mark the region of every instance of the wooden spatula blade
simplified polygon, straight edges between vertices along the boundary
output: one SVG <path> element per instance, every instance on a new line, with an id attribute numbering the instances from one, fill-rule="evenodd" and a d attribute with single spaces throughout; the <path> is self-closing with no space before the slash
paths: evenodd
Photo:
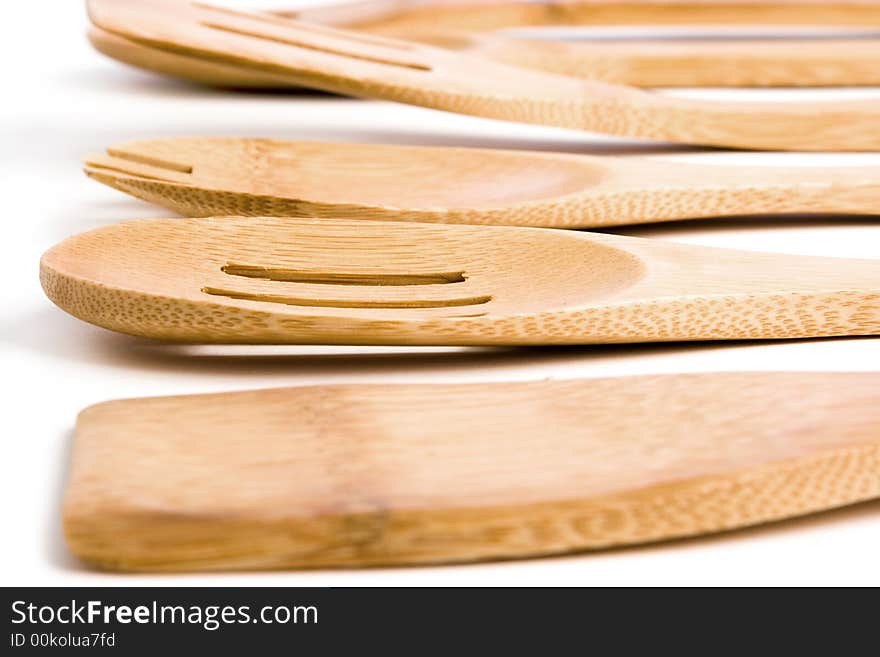
<path id="1" fill-rule="evenodd" d="M 90 563 L 104 568 L 146 571 L 393 565 L 524 557 L 649 542 L 736 528 L 823 510 L 880 496 L 880 378 L 876 374 L 730 373 L 496 384 L 309 387 L 108 402 L 89 408 L 79 418 L 71 472 L 64 507 L 65 534 L 72 551 Z"/>

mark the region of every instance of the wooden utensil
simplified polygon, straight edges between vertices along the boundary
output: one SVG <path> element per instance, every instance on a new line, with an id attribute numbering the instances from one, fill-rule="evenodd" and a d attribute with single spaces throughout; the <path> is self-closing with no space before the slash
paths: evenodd
<path id="1" fill-rule="evenodd" d="M 880 496 L 880 378 L 877 374 L 821 373 L 729 373 L 461 385 L 359 385 L 294 388 L 107 402 L 88 408 L 79 416 L 64 509 L 64 530 L 70 550 L 90 564 L 115 570 L 174 571 L 395 565 L 527 557 L 658 541 L 743 527 L 842 506 Z"/>
<path id="2" fill-rule="evenodd" d="M 183 55 L 150 47 L 100 29 L 92 27 L 87 31 L 88 39 L 95 49 L 111 58 L 129 65 L 156 73 L 208 86 L 237 89 L 300 89 L 301 85 L 294 83 L 287 77 L 268 73 L 242 66 L 226 64 L 194 56 Z"/>
<path id="3" fill-rule="evenodd" d="M 504 28 L 594 25 L 654 25 L 845 26 L 861 28 L 880 25 L 880 4 L 875 0 L 696 0 L 577 0 L 525 2 L 517 0 L 367 0 L 300 9 L 280 10 L 275 13 L 289 18 L 348 27 L 364 31 L 407 38 L 439 30 L 483 33 Z"/>
<path id="4" fill-rule="evenodd" d="M 408 3 L 379 1 L 350 3 L 277 13 L 288 18 L 330 24 L 457 48 L 467 48 L 499 61 L 567 75 L 645 87 L 664 86 L 773 86 L 874 85 L 880 83 L 880 50 L 874 40 L 856 40 L 816 41 L 795 39 L 783 41 L 687 42 L 628 41 L 624 43 L 550 42 L 507 38 L 486 31 L 512 27 L 608 25 L 804 25 L 865 27 L 880 24 L 880 4 L 872 2 L 727 2 L 610 2 L 589 0 L 563 3 L 532 3 L 496 1 Z M 212 86 L 239 88 L 297 88 L 289 79 L 245 67 L 159 50 L 94 27 L 88 34 L 93 45 L 104 54 L 134 66 Z"/>
<path id="5" fill-rule="evenodd" d="M 391 100 L 484 117 L 588 130 L 615 135 L 641 137 L 698 144 L 751 148 L 817 150 L 870 150 L 880 148 L 880 101 L 733 103 L 671 97 L 624 86 L 583 80 L 509 66 L 464 53 L 278 18 L 168 0 L 89 0 L 91 20 L 102 29 L 157 48 L 252 67 L 272 73 L 290 75 L 297 83 L 340 93 Z"/>
<path id="6" fill-rule="evenodd" d="M 871 86 L 880 84 L 880 39 L 808 39 L 678 40 L 576 41 L 512 38 L 500 35 L 461 39 L 461 48 L 472 54 L 502 63 L 585 79 L 642 87 L 768 87 Z M 444 45 L 438 37 L 437 45 Z"/>
<path id="7" fill-rule="evenodd" d="M 473 53 L 499 62 L 576 77 L 642 87 L 697 86 L 842 86 L 880 85 L 880 41 L 862 39 L 818 40 L 657 41 L 645 40 L 577 42 L 512 38 L 501 35 L 478 36 L 433 34 L 423 36 L 421 41 Z M 239 89 L 296 89 L 301 87 L 286 77 L 234 64 L 228 64 L 153 48 L 94 27 L 87 33 L 95 49 L 114 59 L 150 71 L 210 86 Z"/>
<path id="8" fill-rule="evenodd" d="M 123 144 L 86 158 L 86 174 L 114 188 L 189 216 L 233 215 L 311 216 L 572 228 L 611 226 L 699 217 L 802 212 L 876 213 L 880 207 L 880 167 L 757 167 L 692 164 L 629 157 L 621 158 L 500 150 L 285 141 L 202 137 L 158 139 Z"/>
<path id="9" fill-rule="evenodd" d="M 680 340 L 765 339 L 874 334 L 880 332 L 880 261 L 797 256 L 729 250 L 612 235 L 529 228 L 286 218 L 215 217 L 211 218 L 138 220 L 104 227 L 65 240 L 42 256 L 41 281 L 49 299 L 78 318 L 117 331 L 167 340 L 236 343 L 487 345 L 500 344 L 562 344 Z"/>
<path id="10" fill-rule="evenodd" d="M 566 0 L 562 2 L 524 2 L 520 0 L 436 0 L 427 1 L 360 0 L 326 5 L 268 12 L 286 18 L 337 26 L 407 39 L 420 40 L 426 35 L 455 32 L 477 34 L 509 28 L 572 26 L 647 25 L 700 26 L 806 26 L 863 28 L 880 25 L 880 3 L 875 0 L 837 0 L 832 3 L 821 0 L 684 0 L 673 2 L 661 0 Z"/>

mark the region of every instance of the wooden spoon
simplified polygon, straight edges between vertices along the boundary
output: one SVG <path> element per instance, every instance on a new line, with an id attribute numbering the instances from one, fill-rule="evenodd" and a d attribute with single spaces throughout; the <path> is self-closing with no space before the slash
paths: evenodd
<path id="1" fill-rule="evenodd" d="M 530 228 L 287 218 L 214 217 L 131 221 L 101 228 L 67 239 L 47 252 L 41 260 L 41 281 L 49 299 L 78 318 L 116 331 L 169 340 L 230 343 L 486 345 L 501 344 L 562 344 L 682 340 L 765 339 L 874 334 L 880 332 L 880 260 L 835 259 L 728 250 L 612 235 Z"/>
<path id="2" fill-rule="evenodd" d="M 880 377 L 873 373 L 729 373 L 466 385 L 358 385 L 294 388 L 107 402 L 88 408 L 79 417 L 63 514 L 66 540 L 75 555 L 94 565 L 115 570 L 174 571 L 395 565 L 527 557 L 664 540 L 737 528 L 824 510 L 880 496 Z"/>
<path id="3" fill-rule="evenodd" d="M 484 117 L 588 130 L 615 135 L 651 138 L 688 143 L 749 148 L 817 150 L 880 150 L 880 103 L 873 101 L 735 103 L 671 97 L 620 85 L 607 84 L 505 65 L 485 58 L 425 45 L 288 20 L 264 14 L 253 14 L 171 0 L 89 0 L 91 20 L 101 29 L 156 48 L 289 76 L 297 83 L 340 93 L 391 100 Z"/>
<path id="4" fill-rule="evenodd" d="M 572 228 L 597 227 L 699 217 L 804 212 L 876 213 L 880 204 L 880 167 L 756 167 L 691 164 L 628 157 L 620 158 L 499 150 L 308 142 L 292 142 L 242 138 L 173 138 L 126 143 L 85 159 L 88 176 L 122 191 L 189 216 L 234 215 L 311 216 Z"/>
<path id="5" fill-rule="evenodd" d="M 513 38 L 497 35 L 471 37 L 466 35 L 426 34 L 420 41 L 454 49 L 466 49 L 475 54 L 504 63 L 582 78 L 643 87 L 694 86 L 842 86 L 880 85 L 880 40 L 742 40 L 722 42 L 706 41 L 626 41 L 574 42 Z M 89 40 L 97 50 L 114 59 L 139 68 L 208 86 L 238 89 L 297 89 L 301 87 L 287 77 L 236 64 L 229 64 L 157 49 L 97 28 L 88 31 Z"/>

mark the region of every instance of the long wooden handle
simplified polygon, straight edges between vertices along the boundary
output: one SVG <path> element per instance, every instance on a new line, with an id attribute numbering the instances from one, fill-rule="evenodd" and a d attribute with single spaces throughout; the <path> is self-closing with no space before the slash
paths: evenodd
<path id="1" fill-rule="evenodd" d="M 822 150 L 880 150 L 880 103 L 868 101 L 736 103 L 704 101 L 653 94 L 636 88 L 583 80 L 500 64 L 478 57 L 400 42 L 364 43 L 362 35 L 340 31 L 327 32 L 308 23 L 268 20 L 263 16 L 193 5 L 180 8 L 166 0 L 154 0 L 146 4 L 129 2 L 106 4 L 91 0 L 88 13 L 99 27 L 157 48 L 198 55 L 210 54 L 211 58 L 290 76 L 292 81 L 345 94 L 397 101 L 483 117 L 587 130 L 613 135 L 639 137 L 695 144 L 758 149 Z"/>
<path id="2" fill-rule="evenodd" d="M 691 245 L 645 239 L 623 242 L 619 236 L 596 233 L 580 233 L 577 238 L 624 249 L 645 264 L 639 279 L 618 293 L 581 309 L 574 307 L 561 312 L 557 321 L 572 328 L 566 338 L 587 343 L 594 336 L 597 342 L 623 342 L 632 341 L 803 338 L 811 336 L 880 334 L 880 260 L 798 256 L 703 247 L 696 249 Z"/>
<path id="3" fill-rule="evenodd" d="M 406 76 L 405 84 L 419 84 L 423 92 L 417 96 L 402 88 L 396 89 L 392 86 L 360 88 L 360 95 L 380 97 L 491 118 L 578 129 L 610 135 L 664 140 L 672 142 L 762 150 L 840 151 L 880 151 L 880 100 L 801 100 L 734 101 L 688 98 L 591 80 L 584 80 L 501 64 L 475 56 L 450 55 L 448 60 L 432 52 L 438 61 L 436 77 L 419 80 L 412 74 Z M 338 78 L 330 81 L 337 90 L 351 89 L 355 86 Z M 466 105 L 460 100 L 464 94 L 473 101 Z"/>
<path id="4" fill-rule="evenodd" d="M 738 166 L 686 163 L 656 159 L 626 158 L 603 158 L 600 163 L 610 172 L 599 184 L 586 189 L 569 203 L 589 217 L 591 226 L 605 226 L 684 219 L 766 214 L 805 213 L 880 214 L 880 167 Z"/>
<path id="5" fill-rule="evenodd" d="M 625 41 L 572 42 L 492 37 L 474 40 L 472 51 L 496 61 L 543 70 L 552 73 L 642 87 L 736 86 L 847 86 L 880 85 L 880 39 L 747 41 Z"/>

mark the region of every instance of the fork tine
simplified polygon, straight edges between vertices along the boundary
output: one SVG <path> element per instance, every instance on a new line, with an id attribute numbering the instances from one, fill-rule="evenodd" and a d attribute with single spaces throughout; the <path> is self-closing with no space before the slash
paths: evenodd
<path id="1" fill-rule="evenodd" d="M 127 157 L 120 157 L 117 150 L 114 155 L 92 154 L 85 157 L 85 164 L 87 172 L 92 170 L 98 173 L 109 171 L 144 178 L 168 182 L 191 183 L 189 174 L 181 171 L 146 163 L 140 160 Z"/>
<path id="2" fill-rule="evenodd" d="M 193 170 L 192 165 L 183 163 L 170 158 L 162 151 L 162 146 L 174 148 L 175 142 L 170 141 L 166 142 L 137 142 L 127 143 L 121 146 L 109 147 L 105 150 L 108 155 L 151 166 L 187 174 L 191 174 Z"/>
<path id="3" fill-rule="evenodd" d="M 332 29 L 291 20 L 276 18 L 212 7 L 207 5 L 194 4 L 201 11 L 200 20 L 202 25 L 208 28 L 248 37 L 257 38 L 287 45 L 370 62 L 430 72 L 432 66 L 413 45 L 389 40 L 364 39 L 361 35 L 352 35 L 346 31 Z"/>

